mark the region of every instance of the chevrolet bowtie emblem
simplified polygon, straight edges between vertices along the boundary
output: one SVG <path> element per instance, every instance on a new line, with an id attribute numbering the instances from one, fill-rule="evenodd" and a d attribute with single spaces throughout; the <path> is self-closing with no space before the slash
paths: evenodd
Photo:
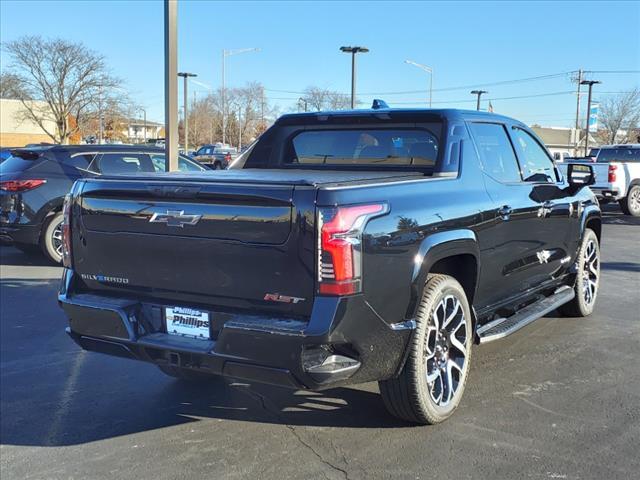
<path id="1" fill-rule="evenodd" d="M 185 214 L 184 211 L 173 211 L 169 210 L 165 213 L 154 213 L 148 222 L 157 223 L 165 223 L 169 226 L 174 227 L 184 227 L 184 225 L 196 225 L 203 215 L 189 214 Z"/>

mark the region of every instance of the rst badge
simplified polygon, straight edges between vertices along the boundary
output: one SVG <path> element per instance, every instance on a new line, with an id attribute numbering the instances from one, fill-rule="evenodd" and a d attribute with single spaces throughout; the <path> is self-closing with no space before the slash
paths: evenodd
<path id="1" fill-rule="evenodd" d="M 165 223 L 169 226 L 182 228 L 186 225 L 196 225 L 203 215 L 195 214 L 185 214 L 184 210 L 178 211 L 167 210 L 167 213 L 154 213 L 148 222 L 155 223 Z"/>
<path id="2" fill-rule="evenodd" d="M 275 293 L 266 293 L 264 297 L 264 301 L 270 301 L 284 303 L 291 303 L 296 304 L 305 301 L 305 298 L 295 297 L 283 295 Z"/>

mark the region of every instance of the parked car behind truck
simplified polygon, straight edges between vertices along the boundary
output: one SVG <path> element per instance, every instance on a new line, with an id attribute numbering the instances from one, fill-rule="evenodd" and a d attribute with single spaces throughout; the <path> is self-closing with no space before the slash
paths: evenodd
<path id="1" fill-rule="evenodd" d="M 492 114 L 452 110 L 399 110 L 383 109 L 283 115 L 229 170 L 185 176 L 167 175 L 106 176 L 78 180 L 64 205 L 64 273 L 58 300 L 69 317 L 68 333 L 82 348 L 150 362 L 171 376 L 205 381 L 213 374 L 297 388 L 320 389 L 378 380 L 383 402 L 393 415 L 415 423 L 437 423 L 449 417 L 460 402 L 472 363 L 473 344 L 498 340 L 557 308 L 571 317 L 591 314 L 599 291 L 601 218 L 598 203 L 587 186 L 593 182 L 591 165 L 572 165 L 564 179 L 557 172 L 549 154 L 528 127 L 516 120 Z"/>
<path id="2" fill-rule="evenodd" d="M 40 250 L 53 262 L 60 263 L 62 256 L 61 229 L 63 200 L 75 180 L 86 177 L 118 173 L 134 173 L 163 171 L 165 163 L 164 150 L 145 146 L 101 145 L 52 145 L 12 149 L 11 156 L 0 165 L 0 240 L 28 252 Z M 202 171 L 206 169 L 194 161 L 181 156 L 178 165 L 181 171 Z"/>
<path id="3" fill-rule="evenodd" d="M 625 144 L 623 145 L 607 145 L 599 148 L 593 164 L 596 178 L 596 182 L 591 188 L 599 199 L 604 202 L 617 201 L 625 214 L 640 217 L 640 144 Z M 567 168 L 566 164 L 558 164 L 559 169 L 566 174 Z M 591 163 L 590 160 L 580 161 L 572 160 L 568 163 Z"/>

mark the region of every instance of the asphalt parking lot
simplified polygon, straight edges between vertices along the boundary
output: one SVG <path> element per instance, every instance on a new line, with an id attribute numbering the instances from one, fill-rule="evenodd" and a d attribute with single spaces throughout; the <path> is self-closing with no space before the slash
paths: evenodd
<path id="1" fill-rule="evenodd" d="M 547 316 L 506 339 L 476 348 L 470 380 L 460 408 L 450 421 L 434 427 L 415 427 L 393 419 L 385 412 L 375 383 L 314 393 L 214 380 L 206 387 L 189 386 L 165 376 L 151 365 L 81 351 L 65 334 L 66 319 L 55 301 L 60 268 L 48 266 L 41 257 L 29 257 L 12 248 L 1 247 L 1 376 L 0 395 L 1 418 L 0 475 L 3 480 L 33 478 L 76 479 L 109 478 L 317 478 L 340 479 L 389 478 L 608 478 L 638 478 L 640 434 L 640 220 L 622 216 L 615 208 L 605 213 L 601 291 L 595 313 L 585 320 Z"/>

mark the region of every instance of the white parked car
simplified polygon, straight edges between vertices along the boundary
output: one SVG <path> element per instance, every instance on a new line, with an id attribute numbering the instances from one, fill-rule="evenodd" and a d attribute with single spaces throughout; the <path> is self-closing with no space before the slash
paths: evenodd
<path id="1" fill-rule="evenodd" d="M 596 183 L 590 187 L 599 199 L 604 202 L 617 201 L 625 214 L 640 217 L 640 144 L 624 144 L 620 145 L 608 145 L 600 147 L 594 164 L 590 162 L 585 162 L 592 164 L 596 177 Z M 580 161 L 570 161 L 566 163 L 558 163 L 557 166 L 566 177 L 568 163 L 584 163 Z"/>

